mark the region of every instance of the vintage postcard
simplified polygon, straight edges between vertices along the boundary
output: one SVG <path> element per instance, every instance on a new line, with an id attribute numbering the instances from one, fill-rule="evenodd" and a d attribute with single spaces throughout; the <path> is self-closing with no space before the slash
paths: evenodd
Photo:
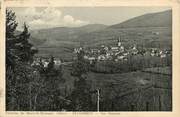
<path id="1" fill-rule="evenodd" d="M 42 1 L 24 0 L 7 0 L 2 3 L 1 12 L 1 49 L 2 53 L 0 62 L 1 68 L 1 98 L 0 103 L 1 110 L 0 117 L 9 116 L 100 116 L 180 116 L 180 92 L 179 80 L 180 50 L 179 44 L 180 32 L 179 28 L 180 24 L 180 3 L 178 0 L 156 1 L 134 0 L 130 1 L 104 0 L 93 1 L 89 0 L 65 1 L 51 0 Z"/>

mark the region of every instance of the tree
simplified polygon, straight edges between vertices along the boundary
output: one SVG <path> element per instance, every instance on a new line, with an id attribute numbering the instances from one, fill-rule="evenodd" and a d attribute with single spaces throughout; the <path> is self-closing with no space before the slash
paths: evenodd
<path id="1" fill-rule="evenodd" d="M 80 50 L 79 54 L 78 52 L 77 55 L 77 60 L 75 60 L 73 64 L 73 68 L 72 75 L 77 77 L 81 77 L 81 75 L 86 74 L 88 72 L 89 68 L 89 64 L 88 63 L 84 58 L 85 53 L 84 50 Z"/>
<path id="2" fill-rule="evenodd" d="M 16 28 L 18 24 L 15 19 L 16 19 L 15 13 L 14 12 L 10 10 L 6 10 L 6 38 L 9 38 L 7 39 L 15 37 L 14 35 Z"/>
<path id="3" fill-rule="evenodd" d="M 82 49 L 78 54 L 77 52 L 77 59 L 74 63 L 73 68 L 73 73 L 75 74 L 72 74 L 78 78 L 78 79 L 74 81 L 74 89 L 70 96 L 70 100 L 72 101 L 70 108 L 70 110 L 83 111 L 93 110 L 92 109 L 92 103 L 90 89 L 90 85 L 88 84 L 86 79 L 87 79 L 86 73 L 87 73 L 89 69 L 89 65 L 87 61 L 84 58 L 85 53 L 84 52 Z"/>
<path id="4" fill-rule="evenodd" d="M 35 84 L 34 78 L 35 78 L 34 74 L 35 70 L 31 67 L 29 63 L 32 59 L 34 55 L 37 51 L 33 46 L 33 45 L 29 43 L 28 38 L 29 40 L 30 35 L 28 31 L 28 27 L 24 23 L 24 30 L 21 32 L 17 31 L 16 28 L 18 24 L 16 21 L 16 16 L 14 12 L 10 10 L 6 10 L 6 109 L 9 110 L 31 110 L 32 108 L 32 94 L 32 84 Z"/>
<path id="5" fill-rule="evenodd" d="M 16 18 L 15 13 L 10 10 L 6 10 L 6 64 L 7 68 L 9 66 L 14 67 L 15 61 L 15 60 L 17 57 L 15 54 L 14 50 L 13 50 L 16 43 L 16 38 L 14 34 L 17 26 L 18 24 L 15 19 Z"/>
<path id="6" fill-rule="evenodd" d="M 36 99 L 36 105 L 39 107 L 35 109 L 38 110 L 61 110 L 65 106 L 61 104 L 62 100 L 61 97 L 62 98 L 64 99 L 64 98 L 61 93 L 60 87 L 61 83 L 64 83 L 65 81 L 62 76 L 63 75 L 62 66 L 63 65 L 56 66 L 54 61 L 54 57 L 52 56 L 51 55 L 47 68 L 45 66 L 44 68 L 42 67 L 39 68 L 41 79 L 45 79 L 43 81 L 43 87 L 40 89 L 38 94 L 39 94 Z M 60 96 L 61 98 L 59 98 Z"/>
<path id="7" fill-rule="evenodd" d="M 6 66 L 9 67 L 14 67 L 18 61 L 24 62 L 28 62 L 32 61 L 34 54 L 38 52 L 36 48 L 31 44 L 29 42 L 30 33 L 28 32 L 28 28 L 26 24 L 24 22 L 24 30 L 22 32 L 16 31 L 16 29 L 18 25 L 17 21 L 16 23 L 16 18 L 15 13 L 10 10 L 6 10 Z"/>
<path id="8" fill-rule="evenodd" d="M 27 62 L 31 62 L 33 59 L 34 54 L 38 52 L 36 48 L 34 47 L 33 46 L 31 43 L 29 43 L 28 39 L 30 38 L 30 34 L 28 30 L 28 28 L 25 22 L 24 24 L 24 28 L 23 32 L 19 35 L 19 40 L 20 40 L 22 41 L 18 43 L 19 46 L 17 48 L 19 52 L 19 55 L 20 61 Z"/>

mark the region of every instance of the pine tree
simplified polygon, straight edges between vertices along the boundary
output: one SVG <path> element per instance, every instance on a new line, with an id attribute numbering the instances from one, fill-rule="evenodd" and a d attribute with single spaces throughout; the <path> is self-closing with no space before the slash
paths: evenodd
<path id="1" fill-rule="evenodd" d="M 7 10 L 6 13 L 6 66 L 9 67 L 9 66 L 14 67 L 17 62 L 19 61 L 24 62 L 28 62 L 32 61 L 34 54 L 38 52 L 37 49 L 34 48 L 32 44 L 30 44 L 28 38 L 29 40 L 30 34 L 27 26 L 24 22 L 24 29 L 21 33 L 17 31 L 16 30 L 18 23 L 16 22 L 16 18 L 15 13 L 10 10 Z M 20 33 L 21 34 L 16 34 L 16 33 Z"/>
<path id="2" fill-rule="evenodd" d="M 6 10 L 6 66 L 9 67 L 9 66 L 14 67 L 15 61 L 16 58 L 17 60 L 17 56 L 16 56 L 14 48 L 15 48 L 15 43 L 16 45 L 17 40 L 14 33 L 15 33 L 16 28 L 18 24 L 15 19 L 16 18 L 15 13 L 10 10 Z"/>
<path id="3" fill-rule="evenodd" d="M 28 38 L 29 40 L 30 35 L 28 31 L 28 27 L 24 23 L 24 30 L 21 32 L 17 31 L 16 28 L 18 24 L 16 21 L 16 17 L 14 12 L 10 10 L 7 10 L 6 13 L 6 109 L 9 110 L 31 110 L 32 108 L 32 100 L 31 102 L 32 96 L 32 84 L 35 83 L 33 77 L 34 79 L 34 70 L 29 64 L 30 60 L 32 60 L 33 56 L 37 50 L 32 48 L 34 46 L 29 43 Z"/>
<path id="4" fill-rule="evenodd" d="M 17 44 L 19 45 L 18 48 L 19 53 L 20 61 L 27 62 L 31 62 L 35 53 L 37 53 L 37 51 L 33 46 L 31 43 L 29 43 L 30 34 L 28 30 L 28 28 L 25 22 L 24 24 L 24 28 L 23 32 L 19 35 L 19 40 L 20 40 L 22 41 Z"/>
<path id="5" fill-rule="evenodd" d="M 16 19 L 15 13 L 14 12 L 10 10 L 6 10 L 6 38 L 9 38 L 7 39 L 15 37 L 14 35 L 16 28 L 18 24 L 15 19 Z"/>

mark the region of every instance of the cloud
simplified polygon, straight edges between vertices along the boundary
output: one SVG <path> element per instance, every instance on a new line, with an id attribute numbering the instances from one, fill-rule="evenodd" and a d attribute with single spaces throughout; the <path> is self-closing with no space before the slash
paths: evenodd
<path id="1" fill-rule="evenodd" d="M 27 16 L 34 16 L 38 15 L 38 12 L 35 11 L 37 10 L 33 7 L 28 7 L 30 8 L 26 8 L 24 12 L 24 15 Z M 23 12 L 22 11 L 22 13 L 23 13 Z"/>
<path id="2" fill-rule="evenodd" d="M 63 21 L 65 25 L 71 25 L 75 26 L 84 25 L 90 23 L 88 21 L 76 20 L 71 16 L 70 15 L 66 15 L 63 17 Z"/>
<path id="3" fill-rule="evenodd" d="M 24 12 L 24 16 L 23 14 L 22 16 L 26 17 L 26 21 L 27 23 L 30 27 L 30 29 L 34 29 L 49 28 L 61 26 L 66 26 L 73 27 L 80 26 L 84 25 L 89 24 L 89 21 L 84 21 L 79 19 L 75 19 L 73 16 L 66 14 L 68 15 L 62 15 L 62 13 L 59 9 L 53 8 L 46 8 L 42 10 L 37 10 L 37 9 L 33 7 L 34 8 L 26 8 Z"/>

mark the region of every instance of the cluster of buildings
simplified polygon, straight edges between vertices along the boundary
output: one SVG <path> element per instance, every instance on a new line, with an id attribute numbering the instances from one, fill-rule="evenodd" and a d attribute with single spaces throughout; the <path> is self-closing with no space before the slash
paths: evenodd
<path id="1" fill-rule="evenodd" d="M 151 48 L 151 52 L 150 55 L 152 56 L 156 56 L 162 58 L 168 57 L 167 56 L 172 54 L 170 50 L 162 50 L 155 48 Z"/>
<path id="2" fill-rule="evenodd" d="M 51 61 L 50 58 L 38 57 L 37 58 L 36 57 L 31 65 L 32 66 L 38 66 L 43 65 L 43 67 L 47 68 L 50 61 Z M 58 58 L 54 58 L 54 62 L 55 68 L 57 65 L 57 67 L 62 64 L 62 60 Z"/>
<path id="3" fill-rule="evenodd" d="M 170 52 L 167 50 L 161 50 L 157 48 L 143 49 L 143 51 L 138 49 L 137 49 L 136 45 L 134 45 L 128 48 L 125 48 L 122 44 L 120 37 L 117 42 L 116 46 L 109 46 L 101 45 L 100 47 L 88 49 L 85 49 L 81 47 L 80 48 L 76 48 L 74 49 L 74 53 L 77 53 L 81 51 L 82 50 L 84 50 L 85 53 L 84 58 L 90 61 L 91 62 L 95 60 L 100 61 L 104 61 L 108 60 L 119 61 L 125 60 L 126 61 L 128 60 L 128 56 L 135 56 L 139 54 L 143 55 L 147 55 L 160 57 L 163 58 L 167 56 Z"/>
<path id="4" fill-rule="evenodd" d="M 84 57 L 84 59 L 88 60 L 91 64 L 94 61 L 104 61 L 108 60 L 117 61 L 127 61 L 129 57 L 132 57 L 137 55 L 148 56 L 164 58 L 172 54 L 171 51 L 171 50 L 164 49 L 162 50 L 158 48 L 149 48 L 137 49 L 136 45 L 130 46 L 132 47 L 127 47 L 125 48 L 122 43 L 120 38 L 119 38 L 115 46 L 107 46 L 103 45 L 99 46 L 100 47 L 86 49 L 82 47 L 76 48 L 74 49 L 74 53 L 76 53 L 76 54 L 83 50 L 85 54 Z M 47 67 L 50 61 L 50 58 L 36 57 L 38 58 L 35 58 L 32 64 L 32 66 L 37 66 L 42 65 L 45 67 Z M 63 61 L 59 58 L 54 58 L 54 62 L 55 66 L 58 66 L 64 64 L 70 64 L 66 62 L 61 62 Z"/>

